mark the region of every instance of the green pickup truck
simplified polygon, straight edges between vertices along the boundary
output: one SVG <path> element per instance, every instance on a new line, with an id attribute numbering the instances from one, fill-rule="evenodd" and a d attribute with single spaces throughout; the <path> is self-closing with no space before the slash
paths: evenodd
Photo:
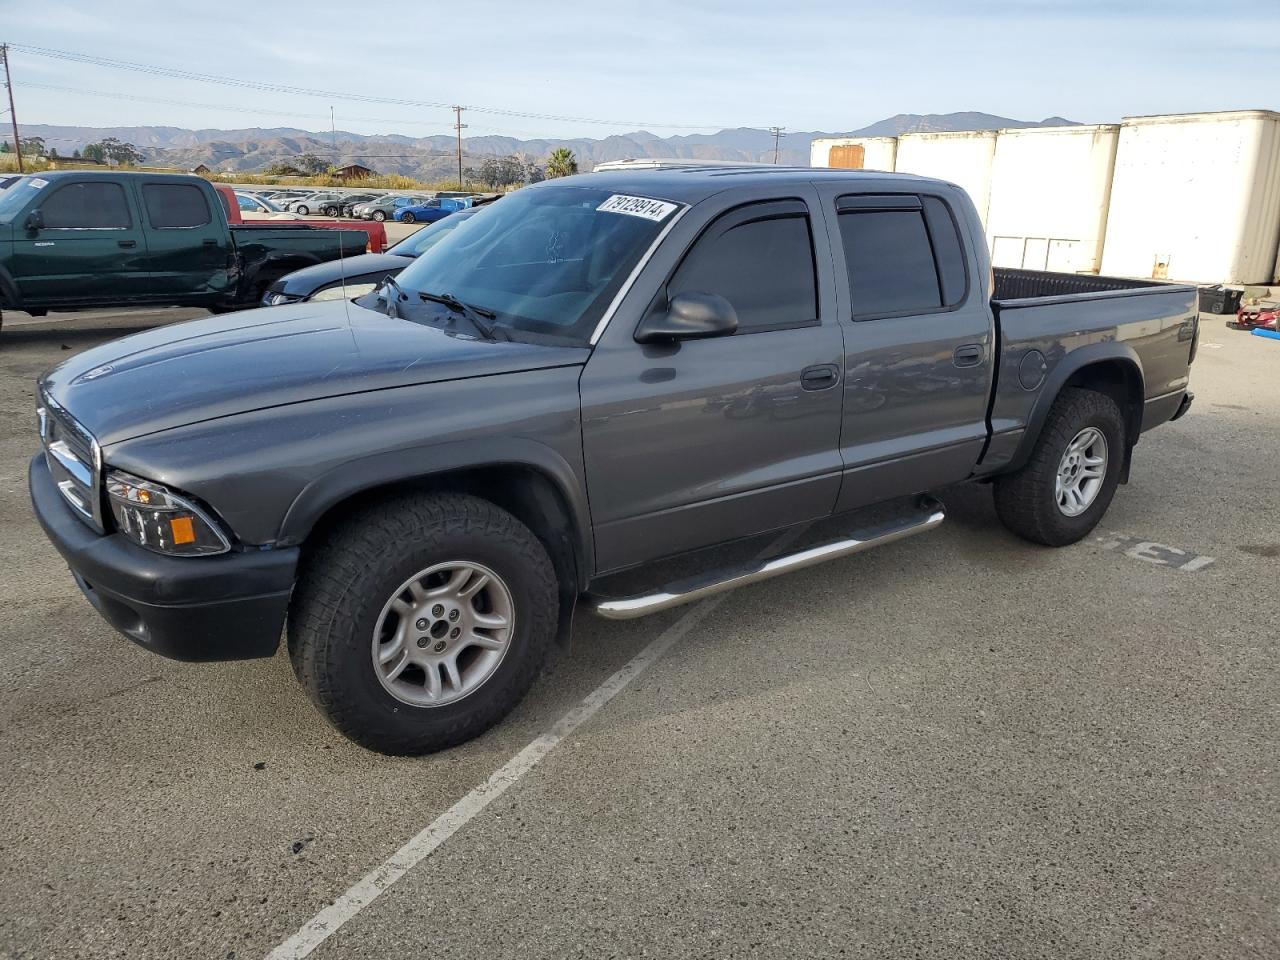
<path id="1" fill-rule="evenodd" d="M 0 191 L 0 309 L 18 309 L 39 317 L 51 309 L 151 306 L 196 306 L 217 312 L 258 306 L 265 288 L 285 274 L 309 265 L 364 253 L 369 237 L 359 232 L 292 223 L 287 226 L 229 224 L 224 207 L 212 184 L 196 176 L 106 171 L 62 171 L 24 177 Z"/>

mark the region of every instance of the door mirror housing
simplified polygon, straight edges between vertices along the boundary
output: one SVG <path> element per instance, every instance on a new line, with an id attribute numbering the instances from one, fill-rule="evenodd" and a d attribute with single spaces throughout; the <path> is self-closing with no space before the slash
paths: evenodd
<path id="1" fill-rule="evenodd" d="M 700 339 L 730 335 L 736 332 L 738 325 L 737 312 L 727 299 L 719 295 L 695 292 L 683 292 L 671 297 L 666 313 L 654 313 L 642 321 L 635 334 L 635 341 L 642 343 L 689 339 Z"/>
<path id="2" fill-rule="evenodd" d="M 41 211 L 37 208 L 32 210 L 27 216 L 24 225 L 26 230 L 34 232 L 44 228 L 45 225 Z"/>

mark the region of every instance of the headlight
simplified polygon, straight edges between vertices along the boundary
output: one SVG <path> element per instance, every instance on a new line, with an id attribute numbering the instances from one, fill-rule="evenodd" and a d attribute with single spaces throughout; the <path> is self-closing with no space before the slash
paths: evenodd
<path id="1" fill-rule="evenodd" d="M 358 284 L 349 284 L 345 286 L 340 285 L 322 289 L 311 297 L 310 301 L 327 301 L 343 299 L 351 299 L 367 294 L 377 287 L 377 283 L 360 283 Z"/>
<path id="2" fill-rule="evenodd" d="M 223 553 L 231 549 L 228 539 L 195 505 L 161 485 L 144 480 L 120 471 L 108 471 L 106 482 L 108 500 L 118 530 L 139 545 L 159 553 L 183 556 L 197 556 Z"/>

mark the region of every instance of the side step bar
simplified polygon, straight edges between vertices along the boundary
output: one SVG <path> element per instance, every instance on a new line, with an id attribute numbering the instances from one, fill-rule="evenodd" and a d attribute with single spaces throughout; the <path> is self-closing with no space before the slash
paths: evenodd
<path id="1" fill-rule="evenodd" d="M 624 598 L 586 597 L 586 604 L 602 617 L 617 620 L 634 619 L 663 611 L 717 594 L 800 570 L 931 530 L 941 524 L 945 517 L 945 507 L 933 497 L 920 497 L 915 511 L 841 538 L 778 557 L 725 568 L 669 584 L 655 593 Z"/>

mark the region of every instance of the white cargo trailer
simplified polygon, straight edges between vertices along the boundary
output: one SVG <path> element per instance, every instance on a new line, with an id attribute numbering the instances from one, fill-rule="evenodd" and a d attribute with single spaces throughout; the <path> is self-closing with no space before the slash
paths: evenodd
<path id="1" fill-rule="evenodd" d="M 994 266 L 1035 269 L 1069 273 L 1096 273 L 1100 270 L 1119 125 L 1109 124 L 1000 130 L 995 144 L 986 226 Z"/>
<path id="2" fill-rule="evenodd" d="M 850 138 L 830 138 L 816 139 L 811 142 L 811 155 L 810 166 L 815 167 L 834 167 L 850 169 L 865 169 L 891 172 L 895 170 L 897 139 L 893 137 L 854 137 Z"/>
<path id="3" fill-rule="evenodd" d="M 1143 277 L 1203 283 L 1266 283 L 1272 281 L 1280 238 L 1280 113 L 1251 110 L 1216 113 L 1125 118 L 1120 128 L 1101 272 L 1109 275 Z"/>
<path id="4" fill-rule="evenodd" d="M 985 226 L 992 175 L 992 167 L 997 137 L 996 130 L 955 132 L 904 134 L 898 140 L 895 171 L 939 178 L 956 184 L 968 192 Z"/>

